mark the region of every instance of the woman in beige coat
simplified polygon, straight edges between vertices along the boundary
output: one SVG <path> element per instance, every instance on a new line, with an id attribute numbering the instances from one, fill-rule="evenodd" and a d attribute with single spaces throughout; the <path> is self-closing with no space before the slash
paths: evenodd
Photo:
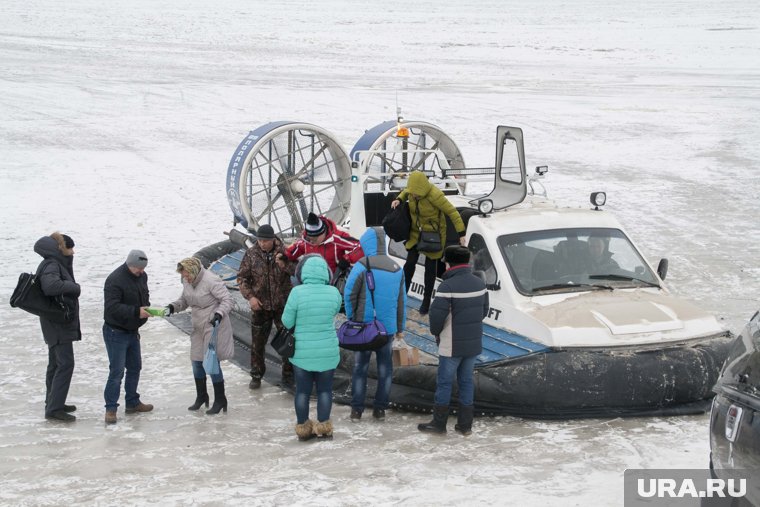
<path id="1" fill-rule="evenodd" d="M 187 409 L 195 412 L 204 404 L 208 407 L 209 399 L 206 384 L 206 372 L 203 367 L 203 360 L 211 338 L 214 326 L 217 326 L 217 336 L 216 351 L 219 360 L 232 358 L 234 350 L 232 327 L 229 318 L 229 313 L 233 306 L 233 301 L 223 281 L 216 275 L 204 269 L 199 259 L 192 257 L 181 260 L 177 266 L 177 272 L 182 275 L 183 291 L 179 299 L 168 305 L 166 309 L 167 316 L 190 308 L 192 325 L 191 342 L 191 360 L 197 395 L 195 403 Z M 215 397 L 213 405 L 206 413 L 215 415 L 221 410 L 227 411 L 227 400 L 225 396 L 223 375 L 220 368 L 219 373 L 211 376 Z"/>

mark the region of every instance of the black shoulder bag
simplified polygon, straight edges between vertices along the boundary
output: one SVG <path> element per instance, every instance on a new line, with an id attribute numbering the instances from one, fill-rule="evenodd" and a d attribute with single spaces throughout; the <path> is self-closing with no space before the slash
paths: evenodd
<path id="1" fill-rule="evenodd" d="M 40 286 L 39 276 L 45 263 L 44 261 L 39 265 L 36 274 L 28 273 L 22 273 L 19 277 L 18 283 L 10 299 L 10 307 L 19 308 L 23 310 L 56 323 L 63 324 L 71 322 L 74 318 L 74 312 L 65 302 L 62 295 L 56 296 L 48 296 L 44 294 Z"/>
<path id="2" fill-rule="evenodd" d="M 282 358 L 293 358 L 295 351 L 295 337 L 292 329 L 289 329 L 282 325 L 277 331 L 271 343 L 272 346 Z"/>
<path id="3" fill-rule="evenodd" d="M 419 232 L 419 238 L 416 247 L 419 252 L 438 252 L 443 249 L 442 240 L 440 232 L 440 219 L 439 224 L 435 225 L 430 222 L 433 226 L 435 230 L 431 231 L 423 231 L 419 221 L 419 209 L 418 207 L 417 220 L 417 225 Z M 439 210 L 439 217 L 443 214 L 439 208 Z"/>

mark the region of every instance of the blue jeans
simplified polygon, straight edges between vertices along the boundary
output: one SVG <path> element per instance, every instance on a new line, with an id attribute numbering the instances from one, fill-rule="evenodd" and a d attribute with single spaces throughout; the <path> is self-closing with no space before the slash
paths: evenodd
<path id="1" fill-rule="evenodd" d="M 297 424 L 304 424 L 309 417 L 309 403 L 313 385 L 316 384 L 317 400 L 317 418 L 319 422 L 324 422 L 330 419 L 333 395 L 332 388 L 334 373 L 334 369 L 321 372 L 313 372 L 302 369 L 294 365 L 294 369 L 296 389 L 294 401 L 297 419 Z"/>
<path id="2" fill-rule="evenodd" d="M 378 382 L 373 404 L 373 408 L 384 410 L 388 408 L 392 379 L 393 366 L 392 361 L 392 336 L 387 344 L 375 352 L 376 356 Z M 352 409 L 362 413 L 365 407 L 368 370 L 371 357 L 373 351 L 357 351 L 354 358 L 355 362 L 352 374 L 352 398 L 351 405 Z"/>
<path id="3" fill-rule="evenodd" d="M 134 407 L 141 403 L 137 389 L 140 376 L 141 364 L 141 352 L 138 332 L 127 332 L 115 329 L 105 323 L 103 327 L 104 340 L 109 360 L 109 375 L 104 391 L 105 405 L 106 411 L 115 411 L 119 405 L 118 401 L 120 394 L 121 382 L 126 370 L 126 376 L 124 384 L 125 390 L 125 403 L 127 408 Z"/>
<path id="4" fill-rule="evenodd" d="M 459 391 L 459 403 L 463 406 L 471 406 L 474 402 L 474 391 L 473 372 L 477 356 L 463 357 L 448 357 L 440 356 L 437 374 L 437 385 L 435 395 L 435 404 L 448 406 L 451 400 L 452 386 L 455 374 L 456 374 Z"/>
<path id="5" fill-rule="evenodd" d="M 192 365 L 193 375 L 195 379 L 204 379 L 205 381 L 206 373 L 202 361 L 195 361 L 191 361 Z M 224 381 L 223 373 L 220 366 L 219 370 L 219 374 L 210 375 L 213 385 Z"/>

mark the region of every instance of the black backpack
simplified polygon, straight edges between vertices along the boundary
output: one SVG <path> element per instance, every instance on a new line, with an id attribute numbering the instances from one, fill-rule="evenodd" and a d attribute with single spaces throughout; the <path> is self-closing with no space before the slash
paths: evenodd
<path id="1" fill-rule="evenodd" d="M 397 242 L 403 242 L 409 240 L 411 229 L 411 220 L 409 208 L 407 202 L 401 201 L 397 207 L 390 210 L 385 216 L 382 221 L 382 226 L 388 237 Z"/>

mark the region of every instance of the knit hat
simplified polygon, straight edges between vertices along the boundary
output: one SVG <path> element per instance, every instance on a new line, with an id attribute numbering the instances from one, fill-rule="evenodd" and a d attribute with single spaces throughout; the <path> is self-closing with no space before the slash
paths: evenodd
<path id="1" fill-rule="evenodd" d="M 201 269 L 202 265 L 200 259 L 194 257 L 190 257 L 182 260 L 178 263 L 177 268 L 177 273 L 187 272 L 192 280 L 195 280 L 199 273 Z"/>
<path id="2" fill-rule="evenodd" d="M 126 263 L 128 267 L 142 268 L 143 269 L 147 266 L 148 260 L 147 255 L 141 250 L 135 249 L 130 251 L 126 259 Z"/>
<path id="3" fill-rule="evenodd" d="M 275 239 L 275 234 L 274 230 L 272 226 L 268 224 L 265 224 L 260 226 L 256 234 L 257 239 L 266 240 Z"/>
<path id="4" fill-rule="evenodd" d="M 467 247 L 459 245 L 453 245 L 447 247 L 444 252 L 444 261 L 451 266 L 461 265 L 464 264 L 468 264 L 470 259 L 470 253 Z"/>
<path id="5" fill-rule="evenodd" d="M 306 235 L 314 237 L 320 235 L 326 231 L 326 225 L 324 221 L 320 219 L 317 215 L 310 211 L 307 220 L 305 224 L 305 229 Z"/>
<path id="6" fill-rule="evenodd" d="M 75 244 L 72 238 L 66 234 L 62 234 L 62 236 L 64 240 L 64 244 L 67 249 L 71 249 L 74 248 Z"/>

